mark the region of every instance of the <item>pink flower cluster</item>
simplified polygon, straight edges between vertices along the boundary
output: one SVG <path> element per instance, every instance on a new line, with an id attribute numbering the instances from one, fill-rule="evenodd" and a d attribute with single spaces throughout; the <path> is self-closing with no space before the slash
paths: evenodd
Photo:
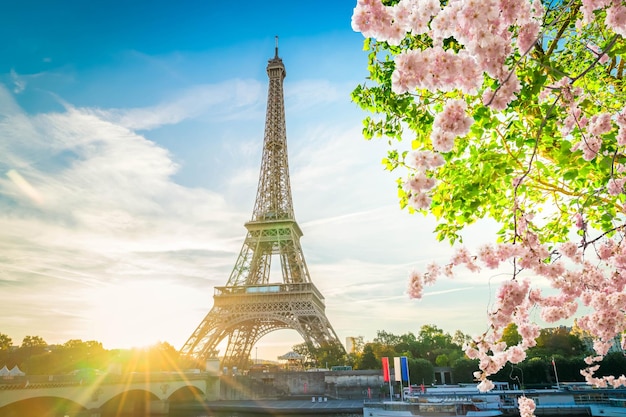
<path id="1" fill-rule="evenodd" d="M 469 358 L 480 359 L 481 376 L 485 378 L 499 370 L 507 361 L 514 362 L 524 359 L 522 353 L 526 348 L 534 346 L 540 328 L 529 320 L 529 311 L 534 308 L 539 308 L 542 319 L 549 322 L 570 318 L 578 311 L 578 300 L 588 307 L 591 312 L 579 318 L 577 322 L 580 328 L 597 338 L 594 347 L 600 358 L 607 353 L 616 336 L 626 331 L 626 241 L 621 237 L 614 239 L 606 238 L 596 245 L 595 252 L 602 265 L 584 259 L 584 246 L 571 242 L 562 243 L 557 249 L 550 249 L 546 246 L 538 243 L 534 234 L 523 228 L 526 232 L 518 237 L 518 244 L 501 244 L 493 246 L 483 246 L 476 257 L 472 256 L 466 248 L 460 248 L 451 260 L 451 265 L 468 267 L 473 271 L 481 270 L 478 262 L 490 269 L 497 268 L 502 262 L 515 260 L 517 266 L 528 270 L 534 274 L 548 279 L 554 289 L 558 291 L 557 295 L 543 296 L 540 289 L 532 289 L 529 279 L 522 280 L 516 277 L 504 283 L 498 290 L 494 307 L 489 314 L 490 333 L 483 334 L 464 349 Z M 522 340 L 518 346 L 503 348 L 500 341 L 503 329 L 510 323 L 515 323 Z M 611 378 L 611 384 L 623 383 L 625 378 Z M 568 260 L 569 269 L 559 258 L 565 256 Z M 588 380 L 593 383 L 598 383 L 591 375 Z"/>
<path id="2" fill-rule="evenodd" d="M 430 208 L 431 198 L 428 193 L 435 185 L 435 179 L 427 173 L 443 165 L 445 161 L 439 153 L 428 151 L 415 151 L 408 155 L 405 163 L 409 166 L 414 169 L 414 173 L 404 182 L 404 188 L 408 195 L 409 204 L 417 210 Z"/>
<path id="3" fill-rule="evenodd" d="M 534 410 L 535 412 L 536 407 L 535 403 L 532 399 L 525 396 L 518 397 L 518 406 L 520 414 L 520 417 L 535 417 Z"/>
<path id="4" fill-rule="evenodd" d="M 517 277 L 505 282 L 498 290 L 495 303 L 489 315 L 489 323 L 491 331 L 478 337 L 464 348 L 468 358 L 479 359 L 480 379 L 485 380 L 504 366 L 507 361 L 517 363 L 525 358 L 525 349 L 534 346 L 541 328 L 529 319 L 531 309 L 539 308 L 542 319 L 549 322 L 570 318 L 578 311 L 578 300 L 588 307 L 591 312 L 578 319 L 578 327 L 597 338 L 594 347 L 600 358 L 606 354 L 615 337 L 626 330 L 626 241 L 621 237 L 617 239 L 606 238 L 595 246 L 596 257 L 603 265 L 586 260 L 584 256 L 584 246 L 571 242 L 565 242 L 555 249 L 539 243 L 536 235 L 529 231 L 526 224 L 532 216 L 521 218 L 517 244 L 484 245 L 476 257 L 463 247 L 459 248 L 445 269 L 429 266 L 428 272 L 423 276 L 415 271 L 413 276 L 420 278 L 412 281 L 421 298 L 425 277 L 430 285 L 443 273 L 450 276 L 454 267 L 464 266 L 472 271 L 480 271 L 481 265 L 490 269 L 498 268 L 501 263 L 514 261 L 517 266 L 527 270 L 536 276 L 547 278 L 554 289 L 558 291 L 557 295 L 544 296 L 538 288 L 531 288 L 530 280 Z M 515 323 L 522 339 L 519 345 L 507 347 L 501 340 L 503 330 L 510 323 Z M 611 384 L 623 383 L 625 378 L 611 378 Z M 588 371 L 589 382 L 598 383 Z M 568 269 L 562 257 L 567 258 Z"/>
<path id="5" fill-rule="evenodd" d="M 396 67 L 392 75 L 392 89 L 395 93 L 400 94 L 417 89 L 426 89 L 432 91 L 452 91 L 456 89 L 468 94 L 475 94 L 482 83 L 482 74 L 475 60 L 467 52 L 463 51 L 456 53 L 450 50 L 446 51 L 440 45 L 424 50 L 409 50 L 398 55 L 395 59 Z"/>
<path id="6" fill-rule="evenodd" d="M 423 274 L 415 270 L 411 271 L 409 278 L 408 293 L 410 298 L 415 299 L 421 299 L 425 285 L 431 285 L 434 283 L 441 272 L 441 267 L 434 262 L 427 267 L 427 271 Z M 447 274 L 451 274 L 448 267 L 446 273 Z"/>
<path id="7" fill-rule="evenodd" d="M 463 136 L 467 134 L 473 122 L 472 118 L 468 116 L 466 112 L 467 108 L 465 101 L 461 100 L 449 100 L 446 103 L 442 112 L 437 114 L 433 123 L 433 129 L 431 135 L 431 140 L 434 150 L 443 153 L 450 152 L 454 146 L 454 141 L 457 136 Z"/>
<path id="8" fill-rule="evenodd" d="M 583 18 L 577 25 L 584 25 L 590 23 L 594 18 L 594 11 L 606 8 L 606 15 L 605 24 L 609 27 L 616 33 L 626 37 L 626 5 L 620 0 L 583 0 L 581 10 L 583 14 Z"/>
<path id="9" fill-rule="evenodd" d="M 440 10 L 439 0 L 402 1 L 394 6 L 386 7 L 378 0 L 360 0 L 352 16 L 352 27 L 354 31 L 362 32 L 364 36 L 385 40 L 392 45 L 398 45 L 409 31 L 414 34 L 422 34 L 428 31 L 428 23 Z"/>
<path id="10" fill-rule="evenodd" d="M 396 68 L 392 79 L 394 91 L 400 93 L 419 88 L 444 91 L 459 90 L 468 94 L 475 94 L 483 83 L 485 73 L 500 82 L 499 97 L 496 101 L 492 91 L 485 100 L 498 109 L 512 100 L 514 94 L 519 91 L 519 83 L 505 63 L 507 59 L 514 51 L 512 47 L 514 37 L 517 36 L 517 49 L 523 56 L 536 43 L 541 27 L 541 21 L 544 11 L 540 1 L 516 0 L 474 0 L 452 1 L 441 7 L 437 1 L 402 0 L 395 6 L 386 7 L 378 0 L 358 0 L 352 19 L 352 28 L 366 36 L 398 45 L 408 33 L 418 35 L 427 33 L 433 41 L 433 46 L 422 50 L 409 50 L 396 56 Z M 464 47 L 458 52 L 443 49 L 443 40 L 452 37 Z"/>

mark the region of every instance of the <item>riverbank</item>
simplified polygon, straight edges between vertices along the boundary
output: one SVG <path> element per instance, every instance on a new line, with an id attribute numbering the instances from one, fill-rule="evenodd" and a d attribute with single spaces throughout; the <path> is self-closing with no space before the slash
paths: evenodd
<path id="1" fill-rule="evenodd" d="M 229 400 L 198 402 L 176 404 L 171 406 L 171 411 L 181 412 L 205 412 L 209 415 L 217 415 L 226 413 L 249 414 L 276 415 L 296 415 L 300 416 L 309 415 L 352 415 L 363 416 L 363 400 L 353 400 L 331 399 L 324 400 L 322 397 L 313 397 L 315 401 L 313 399 L 307 400 L 263 400 L 227 401 Z M 173 406 L 176 410 L 172 410 Z"/>

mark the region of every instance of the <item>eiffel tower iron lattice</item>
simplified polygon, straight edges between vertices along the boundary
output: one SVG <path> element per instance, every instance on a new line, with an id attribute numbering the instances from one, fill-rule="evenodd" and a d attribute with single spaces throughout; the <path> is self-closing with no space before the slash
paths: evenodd
<path id="1" fill-rule="evenodd" d="M 221 366 L 245 369 L 248 365 L 252 348 L 261 337 L 276 330 L 287 329 L 296 330 L 310 348 L 334 345 L 344 349 L 325 314 L 324 298 L 311 280 L 300 243 L 302 232 L 295 220 L 292 201 L 288 164 L 283 89 L 283 82 L 286 72 L 276 44 L 275 57 L 268 61 L 267 70 L 269 82 L 263 153 L 257 193 L 251 221 L 244 224 L 248 231 L 241 250 L 226 286 L 215 287 L 212 308 L 181 349 L 181 354 L 199 359 L 216 358 L 218 345 L 227 338 L 227 345 Z M 270 282 L 271 261 L 274 256 L 279 257 L 282 274 L 282 282 Z"/>

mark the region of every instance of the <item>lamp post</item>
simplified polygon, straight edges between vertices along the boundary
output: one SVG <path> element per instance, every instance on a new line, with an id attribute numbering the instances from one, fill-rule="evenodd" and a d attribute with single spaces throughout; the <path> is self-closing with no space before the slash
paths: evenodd
<path id="1" fill-rule="evenodd" d="M 258 366 L 258 347 L 255 347 L 255 362 Z"/>

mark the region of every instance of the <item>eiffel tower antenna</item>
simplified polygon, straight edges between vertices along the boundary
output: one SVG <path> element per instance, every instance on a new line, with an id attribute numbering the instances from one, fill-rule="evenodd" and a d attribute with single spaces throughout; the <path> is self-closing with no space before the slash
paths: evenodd
<path id="1" fill-rule="evenodd" d="M 278 58 L 278 36 L 275 36 L 275 57 L 273 58 Z"/>
<path id="2" fill-rule="evenodd" d="M 283 86 L 286 71 L 282 60 L 278 55 L 278 37 L 276 37 L 275 56 L 268 61 L 267 70 L 269 81 L 263 152 L 256 198 L 251 220 L 245 224 L 247 234 L 226 286 L 215 287 L 212 308 L 181 349 L 180 354 L 201 360 L 218 356 L 217 346 L 224 340 L 228 340 L 221 366 L 247 369 L 252 349 L 261 337 L 276 330 L 287 329 L 296 330 L 310 349 L 333 345 L 345 351 L 325 314 L 324 298 L 311 280 L 300 243 L 302 232 L 294 217 L 288 163 Z M 279 259 L 281 274 L 279 281 L 271 276 L 271 263 L 274 256 Z"/>

